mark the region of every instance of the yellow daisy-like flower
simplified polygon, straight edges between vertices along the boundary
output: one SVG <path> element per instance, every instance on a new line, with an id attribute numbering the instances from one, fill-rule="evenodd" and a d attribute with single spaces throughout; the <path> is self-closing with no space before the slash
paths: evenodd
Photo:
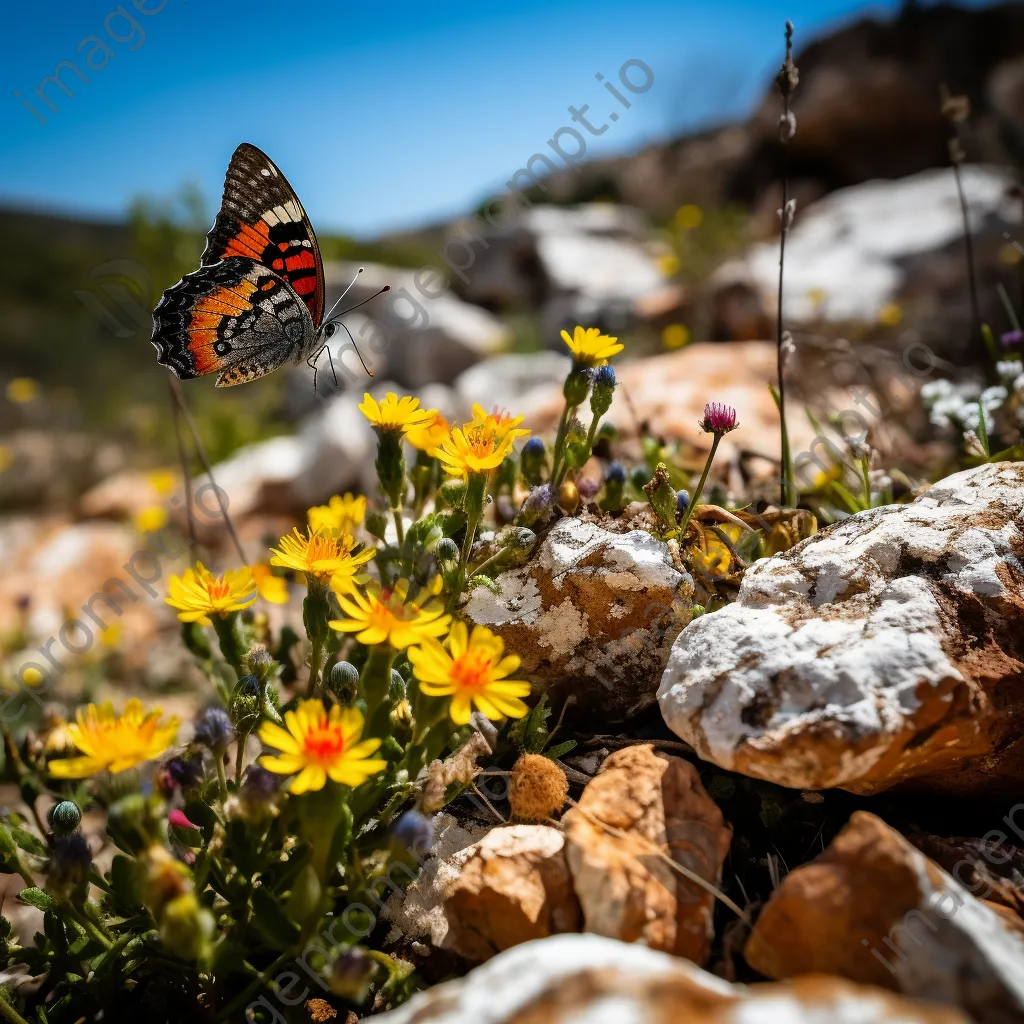
<path id="1" fill-rule="evenodd" d="M 448 436 L 450 431 L 450 426 L 444 416 L 438 410 L 429 410 L 429 418 L 422 423 L 408 429 L 406 433 L 407 440 L 415 447 L 432 457 L 436 456 L 438 448 Z"/>
<path id="2" fill-rule="evenodd" d="M 109 701 L 98 707 L 93 704 L 77 710 L 75 723 L 67 726 L 65 736 L 84 756 L 50 762 L 49 771 L 53 777 L 67 779 L 85 778 L 105 770 L 116 773 L 161 756 L 174 742 L 180 720 L 173 716 L 164 724 L 160 723 L 162 711 L 158 708 L 146 714 L 139 699 L 128 700 L 121 717 L 116 715 Z"/>
<path id="3" fill-rule="evenodd" d="M 375 429 L 386 431 L 400 431 L 407 432 L 411 427 L 424 423 L 429 417 L 431 411 L 419 408 L 419 399 L 409 396 L 398 397 L 395 393 L 389 392 L 379 404 L 369 393 L 364 393 L 364 401 L 358 407 Z"/>
<path id="4" fill-rule="evenodd" d="M 186 569 L 180 577 L 173 575 L 169 577 L 166 603 L 178 610 L 178 620 L 188 623 L 196 622 L 204 626 L 211 626 L 210 615 L 216 613 L 223 618 L 230 613 L 247 608 L 255 602 L 258 596 L 257 587 L 250 567 L 226 571 L 222 576 L 215 576 L 198 561 L 195 569 Z"/>
<path id="5" fill-rule="evenodd" d="M 288 603 L 288 587 L 287 582 L 284 578 L 274 575 L 270 566 L 264 563 L 258 563 L 250 567 L 258 590 L 259 596 L 270 603 L 281 604 Z"/>
<path id="6" fill-rule="evenodd" d="M 706 528 L 703 532 L 703 545 L 693 551 L 691 558 L 694 566 L 700 568 L 706 575 L 719 578 L 728 575 L 733 569 L 733 554 L 729 547 L 716 532 Z M 719 524 L 718 528 L 728 539 L 735 546 L 743 536 L 745 531 L 735 524 Z"/>
<path id="7" fill-rule="evenodd" d="M 502 639 L 483 626 L 475 626 L 470 634 L 463 622 L 455 622 L 451 629 L 446 650 L 439 642 L 433 641 L 409 649 L 408 654 L 423 693 L 429 696 L 452 696 L 450 715 L 458 726 L 468 722 L 474 706 L 489 719 L 496 720 L 504 717 L 521 718 L 528 712 L 527 705 L 521 700 L 530 693 L 530 682 L 506 678 L 519 668 L 520 658 L 515 655 L 503 656 L 504 646 Z"/>
<path id="8" fill-rule="evenodd" d="M 480 405 L 475 403 L 472 408 L 473 416 L 472 422 L 463 428 L 480 427 L 486 430 L 493 431 L 496 444 L 503 445 L 509 440 L 514 441 L 531 433 L 530 429 L 518 427 L 525 417 L 521 415 L 515 418 L 507 410 L 496 408 L 490 413 L 486 413 Z"/>
<path id="9" fill-rule="evenodd" d="M 365 496 L 361 495 L 355 496 L 347 492 L 343 497 L 336 495 L 331 497 L 327 505 L 311 507 L 308 511 L 308 522 L 312 530 L 324 533 L 335 531 L 341 534 L 353 535 L 365 519 L 367 504 Z"/>
<path id="10" fill-rule="evenodd" d="M 329 534 L 309 528 L 304 536 L 295 527 L 292 534 L 282 537 L 277 548 L 271 550 L 271 565 L 289 568 L 324 583 L 329 583 L 336 579 L 348 581 L 350 585 L 357 577 L 358 570 L 375 556 L 374 548 L 357 549 L 356 541 L 349 535 Z"/>
<path id="11" fill-rule="evenodd" d="M 517 428 L 523 417 L 511 417 L 508 413 L 486 414 L 479 405 L 474 405 L 474 419 L 460 428 L 454 428 L 438 450 L 437 455 L 446 473 L 466 479 L 471 474 L 486 474 L 498 467 L 506 456 L 511 453 L 514 439 L 530 434 L 529 430 Z"/>
<path id="12" fill-rule="evenodd" d="M 582 366 L 594 366 L 623 350 L 624 346 L 616 338 L 603 335 L 598 328 L 585 328 L 577 325 L 571 337 L 566 330 L 561 331 L 562 339 L 570 350 L 577 365 Z"/>
<path id="13" fill-rule="evenodd" d="M 360 740 L 364 724 L 363 715 L 355 708 L 343 709 L 337 705 L 331 706 L 329 713 L 319 699 L 301 701 L 295 711 L 285 712 L 286 729 L 266 721 L 257 734 L 265 745 L 280 750 L 280 755 L 260 757 L 260 765 L 270 771 L 281 775 L 298 773 L 288 785 L 290 792 L 298 794 L 322 789 L 328 777 L 335 782 L 354 787 L 387 767 L 386 760 L 371 757 L 381 745 L 380 739 Z"/>
<path id="14" fill-rule="evenodd" d="M 331 621 L 328 625 L 339 632 L 356 633 L 356 640 L 365 645 L 388 644 L 399 651 L 413 644 L 444 636 L 448 630 L 452 616 L 445 614 L 443 603 L 435 598 L 441 586 L 440 576 L 436 578 L 414 598 L 409 597 L 409 581 L 400 579 L 391 590 L 383 588 L 374 581 L 367 586 L 365 593 L 354 590 L 348 594 L 338 593 L 339 604 L 345 618 Z"/>

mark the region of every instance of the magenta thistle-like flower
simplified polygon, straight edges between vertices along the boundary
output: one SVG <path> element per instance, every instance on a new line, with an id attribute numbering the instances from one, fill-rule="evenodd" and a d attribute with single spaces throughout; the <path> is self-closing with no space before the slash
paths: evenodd
<path id="1" fill-rule="evenodd" d="M 722 435 L 738 427 L 736 410 L 732 407 L 721 403 L 712 402 L 705 405 L 703 419 L 699 424 L 702 430 L 718 435 Z"/>

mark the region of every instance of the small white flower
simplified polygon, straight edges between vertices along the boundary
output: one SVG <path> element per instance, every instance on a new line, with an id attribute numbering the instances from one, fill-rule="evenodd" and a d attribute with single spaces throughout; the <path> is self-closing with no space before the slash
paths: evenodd
<path id="1" fill-rule="evenodd" d="M 996 371 L 1001 381 L 1008 386 L 1013 385 L 1018 378 L 1024 373 L 1024 364 L 1018 360 L 1005 360 L 996 363 Z"/>

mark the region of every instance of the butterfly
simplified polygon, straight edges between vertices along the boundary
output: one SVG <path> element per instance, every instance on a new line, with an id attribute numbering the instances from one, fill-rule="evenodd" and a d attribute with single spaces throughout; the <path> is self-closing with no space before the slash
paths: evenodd
<path id="1" fill-rule="evenodd" d="M 316 386 L 316 360 L 341 323 L 332 315 L 356 279 L 324 318 L 325 293 L 323 263 L 314 230 L 295 192 L 277 166 L 259 148 L 243 142 L 235 151 L 228 166 L 221 206 L 197 269 L 165 291 L 154 311 L 153 341 L 159 362 L 183 380 L 217 372 L 216 387 L 231 386 L 258 379 L 289 361 L 305 361 L 314 371 L 314 391 Z"/>

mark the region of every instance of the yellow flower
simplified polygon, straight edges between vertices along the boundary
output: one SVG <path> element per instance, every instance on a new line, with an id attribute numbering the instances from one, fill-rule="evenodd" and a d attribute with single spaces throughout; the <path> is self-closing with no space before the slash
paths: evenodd
<path id="1" fill-rule="evenodd" d="M 666 252 L 657 257 L 657 266 L 664 276 L 671 277 L 678 273 L 680 266 L 680 262 L 678 256 L 673 252 Z"/>
<path id="2" fill-rule="evenodd" d="M 121 641 L 124 632 L 123 625 L 118 622 L 109 626 L 105 629 L 99 632 L 98 637 L 102 645 L 108 649 L 116 649 Z"/>
<path id="3" fill-rule="evenodd" d="M 35 380 L 27 377 L 19 377 L 9 381 L 6 390 L 6 395 L 10 402 L 17 404 L 28 404 L 32 402 L 38 397 L 39 385 Z"/>
<path id="4" fill-rule="evenodd" d="M 674 222 L 676 227 L 682 230 L 691 230 L 699 226 L 703 219 L 703 212 L 699 206 L 692 204 L 685 204 L 677 209 L 674 215 Z"/>
<path id="5" fill-rule="evenodd" d="M 271 603 L 280 604 L 288 603 L 288 589 L 287 582 L 284 578 L 274 575 L 269 565 L 261 562 L 250 567 L 260 597 Z"/>
<path id="6" fill-rule="evenodd" d="M 623 350 L 624 346 L 614 338 L 602 334 L 598 328 L 585 328 L 577 326 L 572 337 L 564 330 L 560 331 L 562 338 L 570 350 L 577 364 L 583 366 L 593 366 Z"/>
<path id="7" fill-rule="evenodd" d="M 733 554 L 729 547 L 716 532 L 706 528 L 703 532 L 703 545 L 694 551 L 691 557 L 694 565 L 701 568 L 707 576 L 720 577 L 728 575 L 733 569 Z M 721 524 L 716 527 L 735 546 L 745 532 L 741 527 L 734 524 Z"/>
<path id="8" fill-rule="evenodd" d="M 178 610 L 178 619 L 185 623 L 196 622 L 204 626 L 212 625 L 209 615 L 215 613 L 224 618 L 230 613 L 247 608 L 256 602 L 258 594 L 252 572 L 247 566 L 237 570 L 229 570 L 221 576 L 214 576 L 201 562 L 197 562 L 194 570 L 186 568 L 181 577 L 173 575 L 169 578 L 167 603 Z"/>
<path id="9" fill-rule="evenodd" d="M 154 533 L 163 528 L 168 523 L 168 515 L 165 509 L 159 505 L 150 505 L 138 511 L 134 518 L 134 524 L 137 531 L 141 533 Z"/>
<path id="10" fill-rule="evenodd" d="M 443 602 L 435 599 L 441 584 L 440 576 L 413 598 L 408 597 L 409 584 L 407 580 L 399 580 L 392 589 L 384 589 L 374 581 L 367 586 L 365 594 L 355 590 L 348 594 L 338 593 L 339 604 L 345 618 L 330 621 L 330 627 L 340 632 L 356 633 L 358 642 L 367 645 L 387 644 L 396 649 L 404 649 L 413 644 L 444 636 L 447 632 L 452 617 L 444 612 Z"/>
<path id="11" fill-rule="evenodd" d="M 157 495 L 161 497 L 168 497 L 174 489 L 177 483 L 177 476 L 172 470 L 165 469 L 151 471 L 148 475 L 148 481 L 150 486 Z"/>
<path id="12" fill-rule="evenodd" d="M 666 326 L 663 330 L 661 336 L 663 346 L 667 349 L 672 350 L 684 347 L 690 341 L 690 334 L 688 329 L 685 325 L 676 323 Z"/>
<path id="13" fill-rule="evenodd" d="M 77 710 L 75 723 L 67 727 L 67 737 L 85 756 L 50 762 L 49 769 L 55 778 L 74 779 L 84 778 L 105 770 L 116 773 L 161 756 L 174 742 L 180 720 L 172 716 L 165 725 L 160 723 L 162 711 L 158 708 L 145 714 L 141 702 L 133 698 L 126 703 L 122 716 L 115 715 L 111 703 L 107 702 L 99 707 L 93 704 Z"/>
<path id="14" fill-rule="evenodd" d="M 429 419 L 418 425 L 409 428 L 406 433 L 407 440 L 415 447 L 432 457 L 436 456 L 438 447 L 449 435 L 450 427 L 444 416 L 438 410 L 429 410 Z"/>
<path id="15" fill-rule="evenodd" d="M 512 450 L 513 440 L 531 433 L 526 429 L 517 427 L 524 417 L 512 417 L 505 412 L 485 413 L 479 405 L 473 405 L 474 419 L 459 428 L 454 428 L 438 450 L 437 455 L 447 473 L 451 476 L 459 476 L 464 480 L 471 474 L 486 474 L 497 467 Z"/>
<path id="16" fill-rule="evenodd" d="M 351 582 L 356 576 L 358 570 L 374 557 L 375 551 L 371 547 L 356 552 L 356 542 L 351 536 L 325 533 L 309 528 L 304 536 L 295 527 L 292 534 L 282 537 L 277 548 L 271 550 L 271 565 L 289 568 L 327 584 L 336 578 Z"/>
<path id="17" fill-rule="evenodd" d="M 328 777 L 335 782 L 354 787 L 387 767 L 386 760 L 371 757 L 382 743 L 379 739 L 360 740 L 364 723 L 363 715 L 354 708 L 343 709 L 334 704 L 328 712 L 319 699 L 301 701 L 295 711 L 285 712 L 287 730 L 271 722 L 264 722 L 257 735 L 264 744 L 282 752 L 276 756 L 267 755 L 260 758 L 260 764 L 269 771 L 279 774 L 298 774 L 287 786 L 294 795 L 322 789 Z"/>
<path id="18" fill-rule="evenodd" d="M 529 710 L 521 698 L 530 694 L 530 683 L 506 678 L 520 667 L 520 657 L 513 655 L 503 656 L 504 646 L 502 639 L 483 626 L 475 626 L 469 635 L 465 623 L 457 622 L 452 625 L 447 651 L 435 640 L 409 649 L 408 654 L 423 693 L 429 696 L 452 696 L 450 715 L 457 725 L 467 724 L 474 706 L 489 719 L 496 720 L 503 717 L 522 718 Z"/>
<path id="19" fill-rule="evenodd" d="M 466 424 L 464 428 L 473 427 L 482 427 L 486 431 L 493 431 L 496 445 L 503 445 L 508 441 L 514 441 L 531 433 L 529 429 L 518 427 L 525 417 L 521 415 L 514 418 L 508 411 L 496 407 L 491 413 L 486 413 L 479 404 L 474 403 L 472 408 L 473 418 L 470 424 Z"/>
<path id="20" fill-rule="evenodd" d="M 375 429 L 387 431 L 400 431 L 407 432 L 411 427 L 421 424 L 429 418 L 430 411 L 419 408 L 419 399 L 408 396 L 398 397 L 394 392 L 388 392 L 382 402 L 378 403 L 369 393 L 364 393 L 364 401 L 358 407 Z"/>
<path id="21" fill-rule="evenodd" d="M 314 506 L 308 510 L 308 522 L 312 530 L 324 533 L 338 532 L 342 534 L 353 535 L 365 518 L 367 503 L 363 495 L 354 496 L 347 492 L 343 497 L 336 495 L 331 497 L 326 506 Z"/>
<path id="22" fill-rule="evenodd" d="M 893 327 L 898 325 L 903 320 L 903 313 L 901 308 L 896 302 L 891 302 L 884 305 L 879 312 L 878 317 L 878 321 L 881 325 Z"/>

